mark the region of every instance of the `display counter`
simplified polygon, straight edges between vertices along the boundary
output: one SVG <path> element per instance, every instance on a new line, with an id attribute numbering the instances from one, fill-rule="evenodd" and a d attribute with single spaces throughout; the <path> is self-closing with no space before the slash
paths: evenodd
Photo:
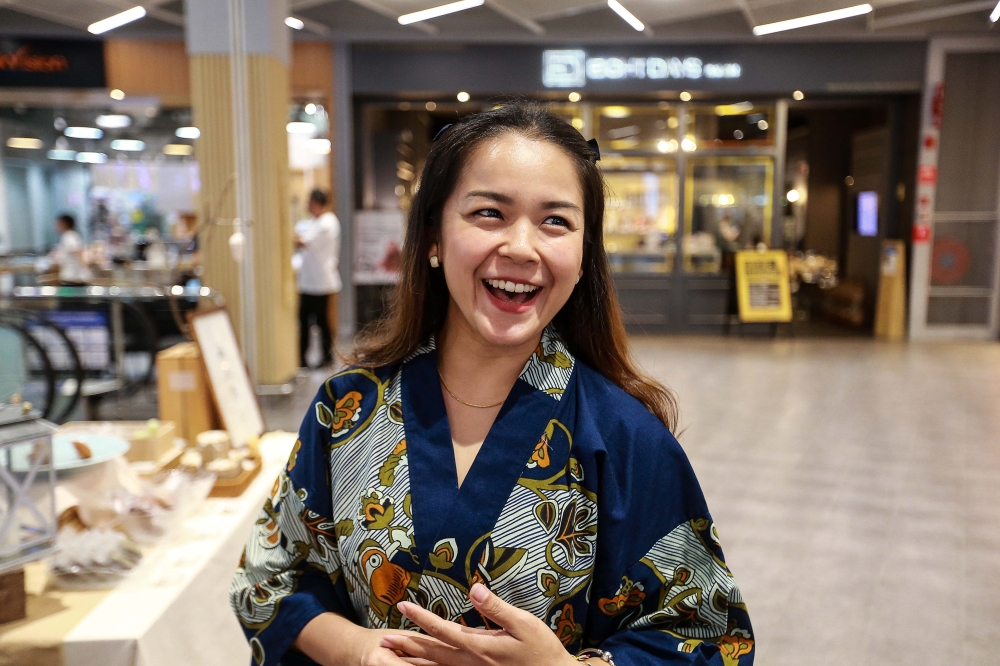
<path id="1" fill-rule="evenodd" d="M 249 664 L 251 654 L 239 624 L 228 604 L 228 588 L 248 533 L 291 450 L 296 435 L 288 433 L 273 433 L 262 438 L 263 471 L 239 498 L 208 499 L 181 526 L 175 537 L 150 548 L 139 565 L 113 590 L 59 591 L 47 587 L 44 564 L 31 565 L 27 571 L 28 619 L 0 625 L 0 666 L 174 666 L 178 664 Z"/>

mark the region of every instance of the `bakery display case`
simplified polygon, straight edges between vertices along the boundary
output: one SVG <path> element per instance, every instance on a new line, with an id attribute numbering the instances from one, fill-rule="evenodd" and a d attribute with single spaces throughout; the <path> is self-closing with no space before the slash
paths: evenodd
<path id="1" fill-rule="evenodd" d="M 728 157 L 694 157 L 687 161 L 685 179 L 685 232 L 683 244 L 684 269 L 691 273 L 717 273 L 723 268 L 723 255 L 763 244 L 770 248 L 771 239 L 772 201 L 774 170 L 773 158 L 760 156 L 732 156 Z"/>
<path id="2" fill-rule="evenodd" d="M 609 190 L 606 206 L 604 227 L 605 245 L 612 271 L 620 273 L 669 273 L 674 270 L 677 242 L 678 189 L 676 164 L 672 160 L 649 158 L 610 158 L 604 166 L 604 174 Z"/>

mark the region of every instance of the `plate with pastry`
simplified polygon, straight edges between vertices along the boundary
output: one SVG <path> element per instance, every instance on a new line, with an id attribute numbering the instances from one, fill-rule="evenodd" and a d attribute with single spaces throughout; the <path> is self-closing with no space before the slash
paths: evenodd
<path id="1" fill-rule="evenodd" d="M 55 471 L 60 472 L 69 472 L 86 468 L 103 463 L 123 455 L 130 449 L 128 441 L 120 437 L 102 434 L 81 432 L 67 432 L 53 435 L 52 447 Z M 50 462 L 44 459 L 48 457 L 45 447 L 37 444 L 23 444 L 11 447 L 10 470 L 15 473 L 27 473 L 38 458 L 42 459 L 39 471 L 48 471 Z"/>

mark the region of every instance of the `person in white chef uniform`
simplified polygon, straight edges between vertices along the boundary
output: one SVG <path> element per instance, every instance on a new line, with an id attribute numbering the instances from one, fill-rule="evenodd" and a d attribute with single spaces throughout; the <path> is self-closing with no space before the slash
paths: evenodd
<path id="1" fill-rule="evenodd" d="M 333 364 L 333 347 L 336 336 L 337 296 L 343 286 L 339 272 L 340 237 L 341 230 L 338 218 L 327 209 L 328 197 L 323 191 L 316 189 L 311 192 L 308 207 L 311 218 L 299 222 L 295 225 L 297 254 L 294 261 L 298 276 L 300 334 L 299 341 L 300 367 L 309 368 L 306 357 L 309 345 L 311 325 L 319 327 L 322 350 L 321 367 Z"/>

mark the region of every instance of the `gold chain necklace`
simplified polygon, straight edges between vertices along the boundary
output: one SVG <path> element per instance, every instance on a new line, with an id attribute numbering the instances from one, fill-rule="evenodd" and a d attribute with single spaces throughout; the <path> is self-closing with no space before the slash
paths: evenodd
<path id="1" fill-rule="evenodd" d="M 451 397 L 462 404 L 470 407 L 483 409 L 499 407 L 506 401 L 502 400 L 494 404 L 486 405 L 481 405 L 468 402 L 460 398 L 449 388 L 444 379 L 439 369 L 438 372 L 442 385 Z"/>

